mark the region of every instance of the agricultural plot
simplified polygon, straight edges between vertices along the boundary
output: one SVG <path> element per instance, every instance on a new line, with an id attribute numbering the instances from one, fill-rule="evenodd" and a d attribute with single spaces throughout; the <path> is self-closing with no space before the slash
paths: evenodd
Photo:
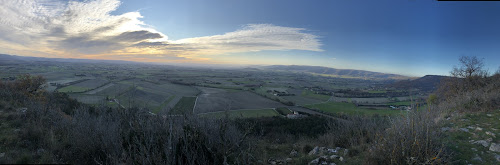
<path id="1" fill-rule="evenodd" d="M 184 97 L 192 96 L 196 96 L 199 92 L 199 90 L 193 87 L 168 83 L 169 82 L 154 83 L 143 81 L 136 79 L 129 80 L 116 83 L 117 84 L 97 93 L 97 94 L 104 95 L 117 98 L 123 106 L 136 106 L 143 107 L 151 109 L 155 114 L 163 110 L 168 109 L 173 109 L 176 104 Z"/>
<path id="2" fill-rule="evenodd" d="M 319 94 L 317 94 L 313 91 L 308 90 L 304 90 L 301 92 L 301 96 L 314 99 L 318 100 L 325 101 L 329 100 L 331 96 Z"/>
<path id="3" fill-rule="evenodd" d="M 164 102 L 166 98 L 170 97 L 172 95 L 158 93 L 154 93 L 149 91 L 147 91 L 140 87 L 136 87 L 136 88 L 130 90 L 117 97 L 120 102 L 120 104 L 126 107 L 131 106 L 135 106 L 153 109 L 158 106 L 159 106 Z"/>
<path id="4" fill-rule="evenodd" d="M 131 89 L 132 85 L 130 85 L 119 83 L 112 83 L 115 85 L 106 88 L 94 94 L 98 95 L 107 96 L 110 98 L 115 98 L 125 92 Z"/>
<path id="5" fill-rule="evenodd" d="M 86 81 L 85 81 L 75 84 L 58 89 L 59 92 L 78 93 L 82 92 L 86 92 L 99 87 L 109 82 L 107 80 L 99 79 L 91 79 Z"/>
<path id="6" fill-rule="evenodd" d="M 47 84 L 46 89 L 47 91 L 51 91 L 51 92 L 57 89 L 57 86 L 51 85 L 52 84 L 64 84 L 69 83 L 80 80 L 80 78 L 68 78 L 64 79 L 57 80 L 51 81 L 49 81 L 45 84 Z"/>
<path id="7" fill-rule="evenodd" d="M 202 92 L 198 97 L 195 109 L 195 113 L 202 113 L 222 111 L 228 110 L 251 109 L 261 109 L 281 107 L 284 105 L 280 103 L 272 100 L 271 100 L 250 92 L 246 91 L 230 91 L 222 89 L 213 88 L 199 87 Z"/>
<path id="8" fill-rule="evenodd" d="M 198 116 L 202 117 L 215 118 L 222 118 L 228 115 L 228 117 L 233 119 L 236 118 L 251 118 L 268 117 L 279 116 L 279 115 L 275 110 L 271 109 L 257 109 L 255 110 L 238 110 L 226 111 L 207 113 L 199 114 Z"/>
<path id="9" fill-rule="evenodd" d="M 295 103 L 295 105 L 300 105 L 315 104 L 324 102 L 325 101 L 310 98 L 306 97 L 298 96 L 280 96 L 280 97 L 285 99 L 287 100 Z"/>
<path id="10" fill-rule="evenodd" d="M 326 102 L 328 103 L 313 104 L 309 105 L 305 105 L 307 108 L 319 110 L 324 112 L 333 113 L 355 114 L 368 115 L 372 115 L 376 114 L 381 115 L 393 115 L 403 113 L 405 113 L 405 111 L 396 110 L 388 109 L 376 109 L 359 107 L 354 104 L 350 103 L 334 102 Z"/>
<path id="11" fill-rule="evenodd" d="M 177 103 L 174 107 L 169 113 L 174 115 L 191 114 L 192 114 L 193 108 L 195 104 L 196 98 L 197 97 L 182 97 Z"/>
<path id="12" fill-rule="evenodd" d="M 80 94 L 70 93 L 69 96 L 74 99 L 78 100 L 80 102 L 87 104 L 92 104 L 94 105 L 103 103 L 105 101 L 105 97 L 104 96 L 88 95 L 84 94 Z"/>

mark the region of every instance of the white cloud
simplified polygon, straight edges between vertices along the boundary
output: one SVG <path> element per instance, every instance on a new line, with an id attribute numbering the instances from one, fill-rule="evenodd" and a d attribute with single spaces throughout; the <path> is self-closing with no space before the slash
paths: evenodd
<path id="1" fill-rule="evenodd" d="M 318 36 L 303 32 L 307 30 L 302 28 L 297 28 L 277 26 L 270 24 L 249 24 L 243 28 L 234 32 L 231 32 L 220 35 L 192 38 L 183 39 L 176 41 L 172 41 L 172 43 L 179 44 L 183 44 L 188 47 L 200 50 L 200 53 L 207 52 L 218 52 L 222 53 L 233 52 L 243 52 L 267 50 L 299 50 L 318 51 L 322 51 L 320 48 L 321 44 L 319 41 Z"/>
<path id="2" fill-rule="evenodd" d="M 101 54 L 134 55 L 155 54 L 156 59 L 158 54 L 172 57 L 176 56 L 194 58 L 201 55 L 214 55 L 238 52 L 244 52 L 268 50 L 298 50 L 321 51 L 321 44 L 318 36 L 308 33 L 306 29 L 300 28 L 278 26 L 270 24 L 249 24 L 239 30 L 219 35 L 182 39 L 175 41 L 169 41 L 167 36 L 151 28 L 140 20 L 143 16 L 138 12 L 130 12 L 118 15 L 110 14 L 118 8 L 121 2 L 117 0 L 94 0 L 76 1 L 54 0 L 40 0 L 36 1 L 26 0 L 0 0 L 0 43 L 7 43 L 0 45 L 0 50 L 13 50 L 10 52 L 27 52 L 20 55 L 32 55 L 37 52 L 52 53 L 67 57 L 75 57 Z"/>

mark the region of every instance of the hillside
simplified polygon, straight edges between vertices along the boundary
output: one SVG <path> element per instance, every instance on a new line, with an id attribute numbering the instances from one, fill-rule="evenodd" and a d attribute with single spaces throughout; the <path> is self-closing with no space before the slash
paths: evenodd
<path id="1" fill-rule="evenodd" d="M 404 80 L 396 82 L 392 84 L 388 85 L 388 87 L 392 87 L 400 89 L 416 88 L 425 91 L 432 91 L 436 90 L 440 83 L 443 79 L 448 78 L 447 76 L 431 75 L 426 75 L 426 76 L 412 80 Z"/>
<path id="2" fill-rule="evenodd" d="M 406 76 L 401 75 L 384 73 L 368 71 L 361 70 L 343 69 L 338 69 L 326 67 L 316 66 L 293 65 L 272 65 L 268 66 L 261 67 L 262 69 L 280 71 L 286 71 L 303 73 L 307 73 L 325 75 L 336 77 L 347 78 L 351 78 L 374 79 L 396 79 L 398 80 L 411 78 Z"/>

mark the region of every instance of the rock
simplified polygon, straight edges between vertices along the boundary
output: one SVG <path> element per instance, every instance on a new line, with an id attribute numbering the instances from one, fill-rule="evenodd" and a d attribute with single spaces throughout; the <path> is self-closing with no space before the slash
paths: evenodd
<path id="1" fill-rule="evenodd" d="M 45 151 L 45 150 L 41 148 L 37 150 L 36 153 L 38 155 L 42 155 Z"/>
<path id="2" fill-rule="evenodd" d="M 487 114 L 488 117 L 492 117 L 492 114 Z"/>
<path id="3" fill-rule="evenodd" d="M 26 109 L 28 108 L 25 107 L 17 109 L 17 111 L 22 112 L 20 113 L 24 113 L 28 110 Z"/>
<path id="4" fill-rule="evenodd" d="M 291 162 L 292 160 L 292 158 L 286 158 L 285 161 L 287 162 Z"/>
<path id="5" fill-rule="evenodd" d="M 475 130 L 477 131 L 481 131 L 484 130 L 480 127 L 476 127 Z"/>
<path id="6" fill-rule="evenodd" d="M 320 163 L 323 165 L 327 165 L 329 163 L 324 161 Z"/>
<path id="7" fill-rule="evenodd" d="M 269 158 L 271 159 L 268 159 L 267 163 L 268 161 L 268 163 L 273 165 L 277 164 L 276 160 L 273 158 Z"/>
<path id="8" fill-rule="evenodd" d="M 309 155 L 313 155 L 318 154 L 319 148 L 318 146 L 314 147 L 308 154 Z"/>
<path id="9" fill-rule="evenodd" d="M 443 127 L 442 126 L 441 131 L 444 132 L 451 130 L 451 128 L 449 127 Z"/>
<path id="10" fill-rule="evenodd" d="M 492 143 L 491 144 L 491 145 L 489 149 L 490 151 L 499 152 L 500 152 L 500 144 Z"/>
<path id="11" fill-rule="evenodd" d="M 495 135 L 496 134 L 488 131 L 487 130 L 486 134 L 491 136 L 496 137 Z"/>
<path id="12" fill-rule="evenodd" d="M 342 157 L 339 158 L 340 161 L 344 161 L 344 158 Z"/>
<path id="13" fill-rule="evenodd" d="M 481 157 L 479 157 L 476 153 L 476 157 L 472 158 L 473 162 L 474 161 L 482 162 L 483 161 Z"/>
<path id="14" fill-rule="evenodd" d="M 349 151 L 350 150 L 346 149 L 344 151 L 344 156 L 348 156 L 347 155 Z"/>
<path id="15" fill-rule="evenodd" d="M 290 152 L 290 156 L 295 157 L 297 157 L 299 153 L 297 152 L 299 151 L 293 150 Z"/>
<path id="16" fill-rule="evenodd" d="M 494 157 L 499 163 L 500 161 L 500 155 L 495 154 Z"/>
<path id="17" fill-rule="evenodd" d="M 460 128 L 459 130 L 463 131 L 464 132 L 468 132 L 470 131 L 466 128 Z"/>
<path id="18" fill-rule="evenodd" d="M 337 165 L 335 163 L 331 163 L 328 165 Z"/>
<path id="19" fill-rule="evenodd" d="M 339 157 L 338 155 L 332 155 L 328 158 L 333 159 L 335 159 Z"/>
<path id="20" fill-rule="evenodd" d="M 489 142 L 485 140 L 479 140 L 472 143 L 475 144 L 480 144 L 485 147 L 488 147 L 489 146 Z"/>
<path id="21" fill-rule="evenodd" d="M 330 153 L 336 153 L 338 151 L 335 149 L 328 149 L 326 150 Z"/>
<path id="22" fill-rule="evenodd" d="M 326 150 L 325 151 L 325 147 L 320 147 L 319 150 L 319 154 L 324 154 Z"/>
<path id="23" fill-rule="evenodd" d="M 491 142 L 494 140 L 492 138 L 488 138 L 487 140 L 486 138 L 486 141 Z"/>
<path id="24" fill-rule="evenodd" d="M 5 153 L 0 153 L 0 158 L 3 158 L 5 155 Z"/>
<path id="25" fill-rule="evenodd" d="M 475 127 L 471 126 L 466 127 L 469 129 L 475 129 Z"/>
<path id="26" fill-rule="evenodd" d="M 308 164 L 318 164 L 319 162 L 319 158 L 317 158 L 313 160 Z"/>
<path id="27" fill-rule="evenodd" d="M 451 118 L 452 117 L 447 117 L 446 120 L 450 120 Z"/>

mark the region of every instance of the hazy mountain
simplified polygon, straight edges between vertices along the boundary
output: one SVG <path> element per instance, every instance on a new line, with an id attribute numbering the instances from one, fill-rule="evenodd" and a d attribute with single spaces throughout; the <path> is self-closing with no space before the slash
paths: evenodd
<path id="1" fill-rule="evenodd" d="M 50 58 L 40 57 L 20 56 L 4 54 L 0 54 L 0 64 L 12 64 L 30 62 L 68 62 L 89 63 L 104 63 L 121 64 L 134 63 L 138 63 L 136 62 L 127 61 L 115 60 L 103 60 L 87 59 L 83 59 L 63 58 Z"/>
<path id="2" fill-rule="evenodd" d="M 440 83 L 443 79 L 448 78 L 447 76 L 431 75 L 427 75 L 425 76 L 417 79 L 411 80 L 404 80 L 393 83 L 395 84 L 388 85 L 391 87 L 398 88 L 402 89 L 415 88 L 425 91 L 433 91 L 437 89 Z"/>
<path id="3" fill-rule="evenodd" d="M 345 78 L 352 78 L 375 79 L 399 79 L 397 80 L 406 79 L 410 79 L 411 77 L 401 75 L 384 73 L 368 71 L 361 70 L 345 69 L 338 69 L 326 67 L 318 66 L 314 66 L 292 65 L 273 65 L 271 66 L 266 66 L 260 67 L 263 69 L 281 71 L 286 71 L 307 73 L 324 75 L 329 76 Z"/>

